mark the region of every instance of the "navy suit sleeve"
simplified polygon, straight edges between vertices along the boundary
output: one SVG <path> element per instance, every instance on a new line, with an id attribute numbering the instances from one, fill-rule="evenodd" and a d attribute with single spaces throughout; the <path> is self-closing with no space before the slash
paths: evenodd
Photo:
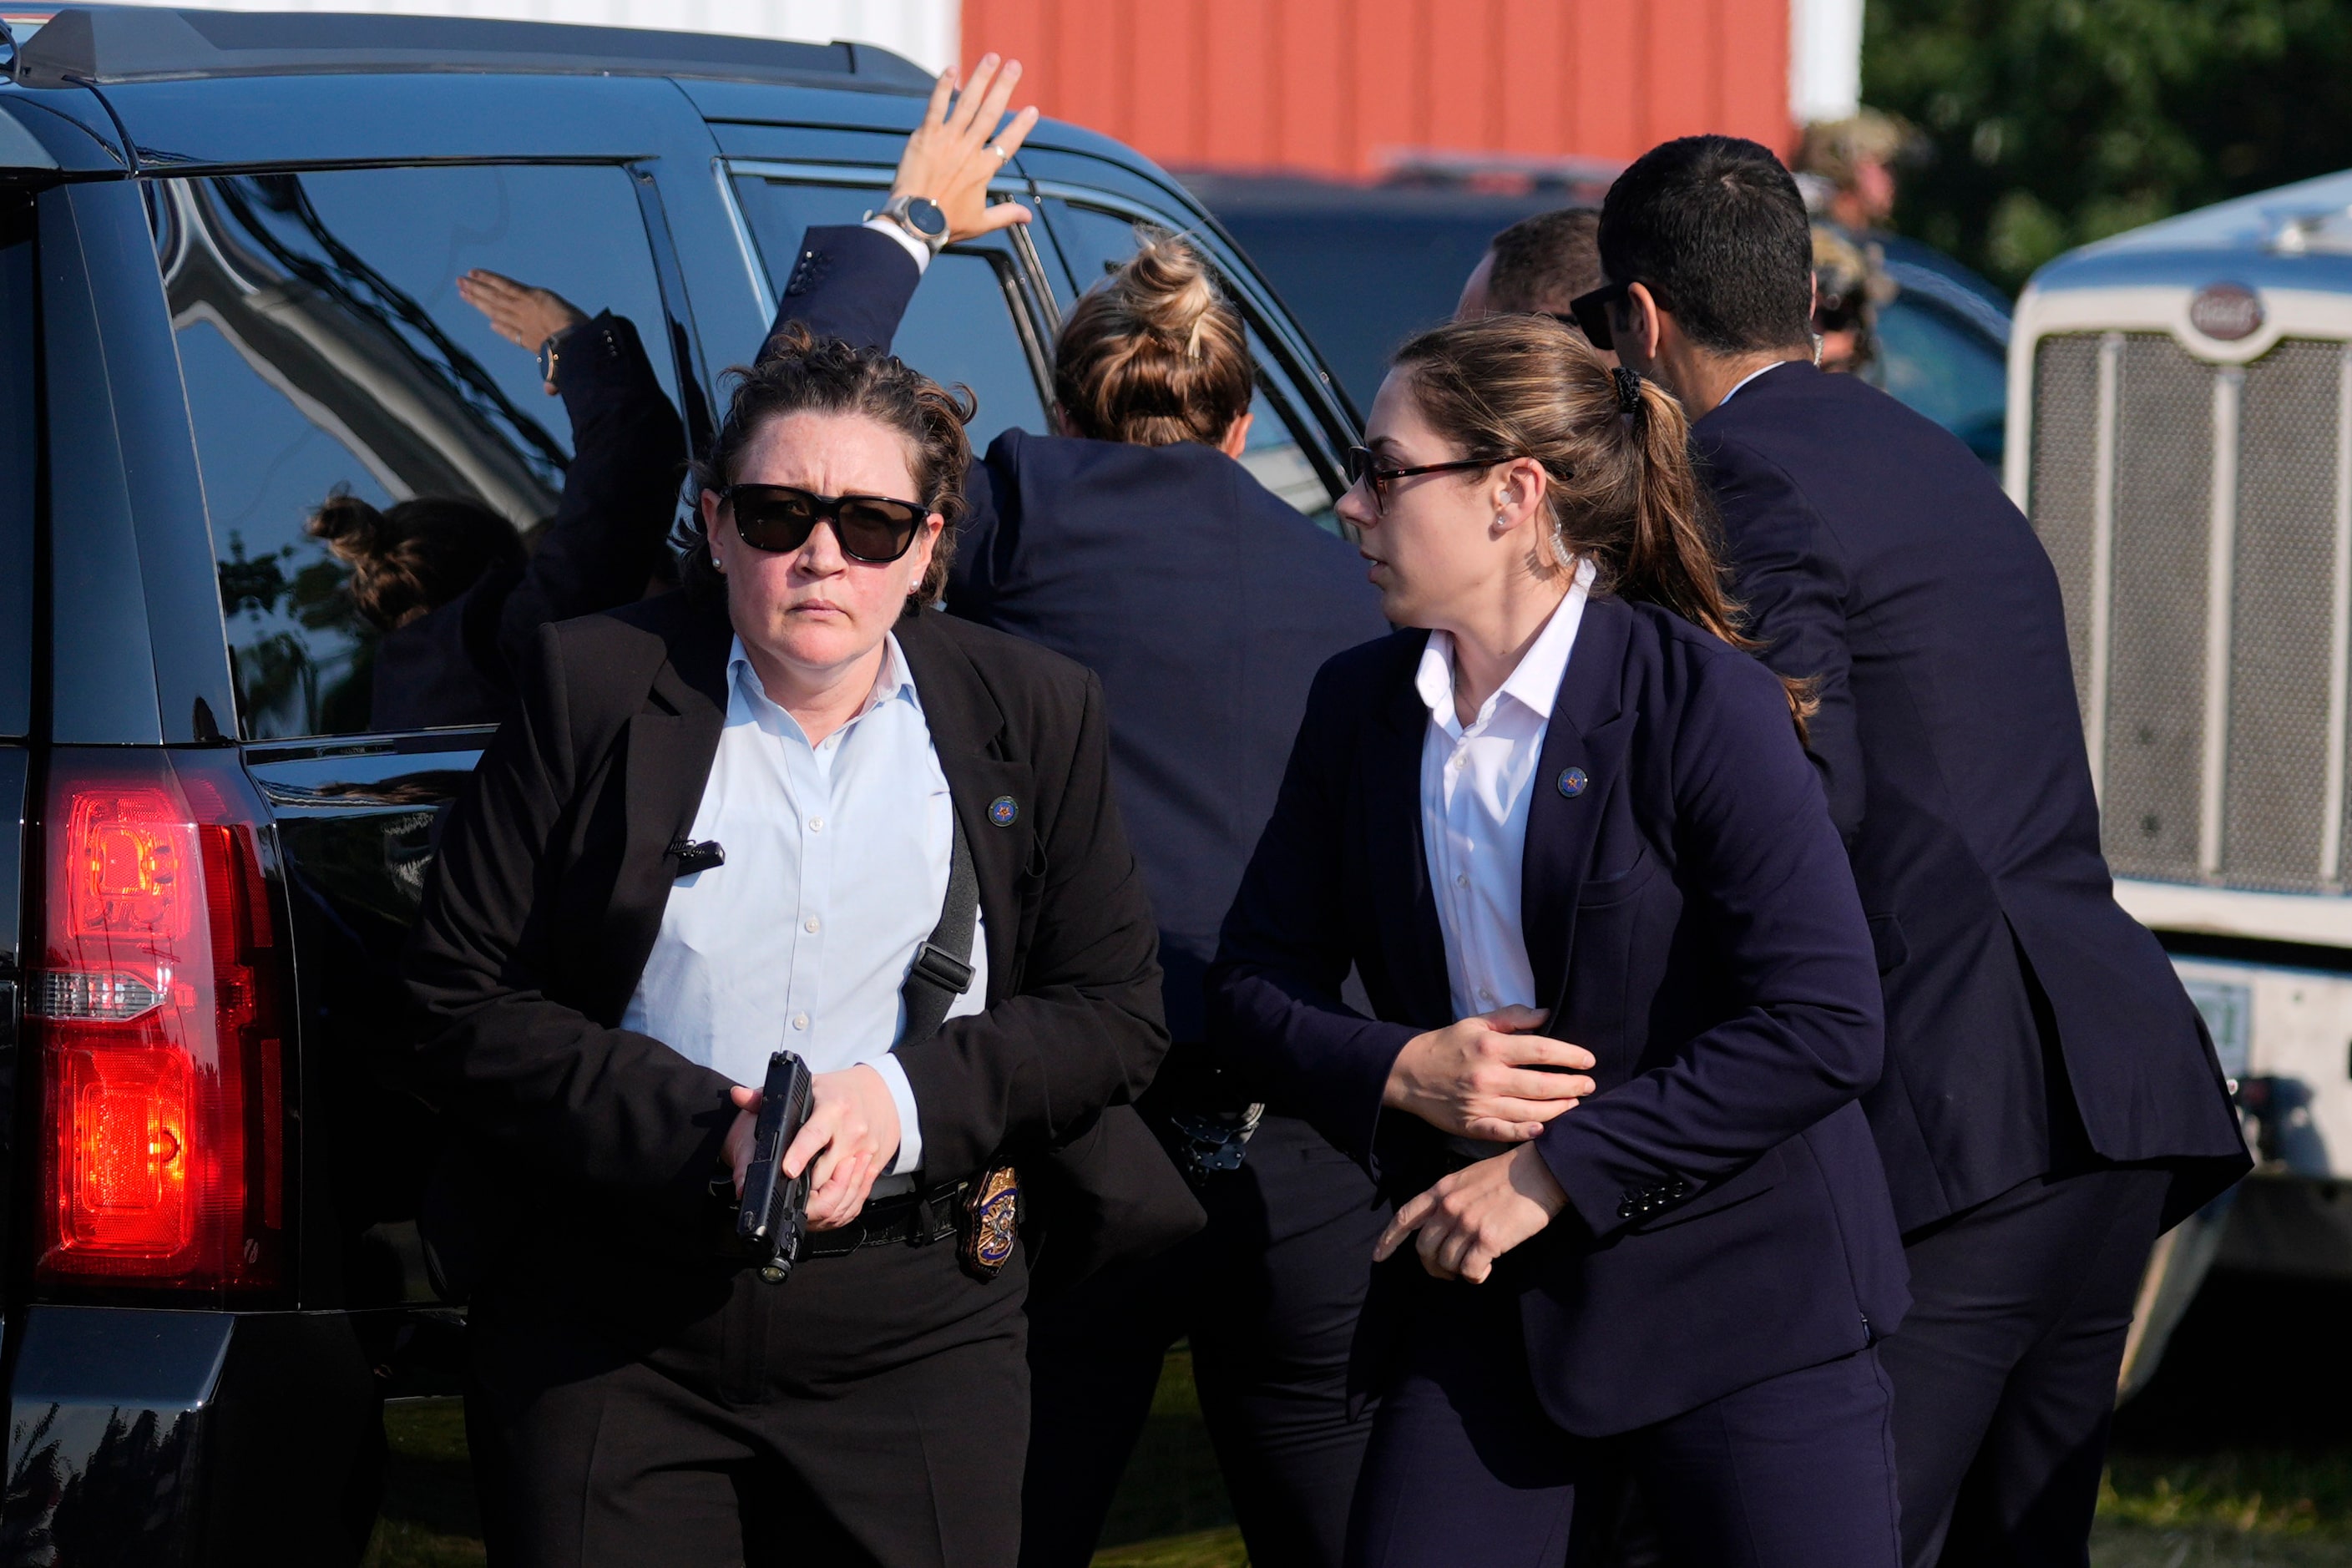
<path id="1" fill-rule="evenodd" d="M 770 332 L 770 341 L 789 323 L 799 321 L 817 336 L 839 338 L 857 347 L 888 350 L 923 273 L 912 256 L 894 238 L 861 226 L 812 226 L 803 237 Z"/>
<path id="2" fill-rule="evenodd" d="M 679 417 L 663 391 L 633 322 L 606 311 L 575 330 L 563 345 L 558 384 L 572 424 L 574 452 L 555 515 L 499 614 L 498 647 L 507 670 L 520 670 L 531 657 L 540 626 L 633 603 L 642 596 L 677 512 L 687 444 Z"/>
<path id="3" fill-rule="evenodd" d="M 1363 1016 L 1339 999 L 1354 957 L 1349 943 L 1339 791 L 1354 751 L 1339 710 L 1351 706 L 1330 663 L 1317 677 L 1276 801 L 1223 929 L 1219 951 L 1207 979 L 1210 1043 L 1218 1056 L 1264 1095 L 1296 1109 L 1332 1142 L 1377 1174 L 1373 1143 L 1389 1070 L 1417 1028 Z"/>
<path id="4" fill-rule="evenodd" d="M 1685 1044 L 1670 1062 L 1584 1102 L 1549 1123 L 1537 1146 L 1584 1224 L 1603 1237 L 1627 1222 L 1619 1210 L 1628 1193 L 1726 1179 L 1867 1090 L 1881 1075 L 1884 1007 L 1869 934 L 1847 858 L 1824 809 L 1820 784 L 1794 738 L 1780 686 L 1755 662 L 1727 652 L 1711 659 L 1695 685 L 1674 752 L 1676 879 L 1717 934 L 1722 984 L 1741 1002 L 1738 1012 Z"/>
<path id="5" fill-rule="evenodd" d="M 1819 709 L 1809 722 L 1807 747 L 1822 773 L 1832 820 L 1848 845 L 1859 835 L 1864 810 L 1864 776 L 1850 679 L 1845 605 L 1849 587 L 1843 552 L 1798 485 L 1781 468 L 1737 441 L 1725 441 L 1708 452 L 1711 478 L 1732 560 L 1737 594 L 1746 605 L 1748 628 L 1764 645 L 1760 658 L 1781 675 L 1813 680 Z"/>

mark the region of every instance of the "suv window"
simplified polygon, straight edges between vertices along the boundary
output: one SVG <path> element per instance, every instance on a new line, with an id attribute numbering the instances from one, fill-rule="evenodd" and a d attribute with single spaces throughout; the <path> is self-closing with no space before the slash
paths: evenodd
<path id="1" fill-rule="evenodd" d="M 34 249 L 35 207 L 29 195 L 0 191 L 0 736 L 24 736 L 30 729 L 35 523 L 38 445 L 37 384 L 38 342 Z"/>
<path id="2" fill-rule="evenodd" d="M 156 181 L 149 205 L 174 322 L 219 570 L 243 731 L 249 740 L 356 731 L 367 729 L 373 637 L 347 594 L 348 571 L 304 525 L 324 500 L 341 489 L 381 509 L 410 497 L 473 501 L 524 532 L 554 511 L 572 446 L 562 404 L 546 393 L 532 353 L 500 337 L 456 289 L 459 276 L 477 267 L 551 289 L 591 315 L 606 309 L 634 321 L 674 405 L 678 395 L 656 275 L 630 174 L 618 167 L 500 165 L 286 173 Z"/>
<path id="3" fill-rule="evenodd" d="M 901 323 L 893 348 L 906 362 L 943 384 L 968 386 L 978 400 L 978 413 L 968 432 L 977 453 L 1008 427 L 1047 434 L 1045 350 L 1032 313 L 1022 299 L 1020 258 L 1001 235 L 947 249 L 934 258 Z M 732 184 L 772 298 L 779 296 L 790 279 L 803 235 L 813 226 L 856 224 L 887 197 L 887 175 L 871 186 L 824 183 L 739 170 Z"/>
<path id="4" fill-rule="evenodd" d="M 1269 490 L 1326 528 L 1339 531 L 1334 507 L 1337 497 L 1307 455 L 1304 403 L 1277 357 L 1271 353 L 1245 301 L 1237 300 L 1247 326 L 1250 348 L 1257 368 L 1258 385 L 1253 398 L 1253 423 L 1241 462 Z M 1055 197 L 1043 202 L 1046 217 L 1072 276 L 1073 288 L 1080 293 L 1126 261 L 1146 239 L 1175 232 L 1171 226 Z M 1208 249 L 1213 265 L 1221 258 Z"/>

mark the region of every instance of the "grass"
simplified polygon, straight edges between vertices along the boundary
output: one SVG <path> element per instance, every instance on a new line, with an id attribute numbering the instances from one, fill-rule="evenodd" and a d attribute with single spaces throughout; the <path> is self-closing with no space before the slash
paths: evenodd
<path id="1" fill-rule="evenodd" d="M 2352 1289 L 2215 1276 L 2183 1325 L 2159 1378 L 2120 1418 L 2092 1545 L 2092 1568 L 2352 1568 Z M 1247 1568 L 1201 1419 L 1188 1352 L 1171 1353 L 1094 1568 Z M 365 1568 L 479 1568 L 483 1556 L 457 1399 L 398 1401 L 385 1411 L 390 1452 L 384 1510 Z"/>

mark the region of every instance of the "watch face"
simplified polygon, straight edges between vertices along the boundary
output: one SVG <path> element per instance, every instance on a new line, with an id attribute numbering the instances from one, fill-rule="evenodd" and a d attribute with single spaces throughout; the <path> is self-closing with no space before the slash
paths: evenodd
<path id="1" fill-rule="evenodd" d="M 948 226 L 943 211 L 928 198 L 916 197 L 909 200 L 905 210 L 907 219 L 911 226 L 925 236 L 935 237 L 945 234 Z"/>

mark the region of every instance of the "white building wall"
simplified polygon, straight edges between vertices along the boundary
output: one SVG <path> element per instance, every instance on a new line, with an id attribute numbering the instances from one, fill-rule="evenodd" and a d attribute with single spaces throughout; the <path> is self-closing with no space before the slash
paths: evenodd
<path id="1" fill-rule="evenodd" d="M 691 31 L 821 42 L 842 40 L 869 43 L 893 50 L 935 71 L 958 62 L 961 0 L 196 0 L 205 8 L 253 11 L 316 11 L 481 17 Z M 170 4 L 173 0 L 127 0 L 135 4 Z"/>
<path id="2" fill-rule="evenodd" d="M 1864 0 L 1790 0 L 1790 50 L 1789 91 L 1791 119 L 1799 125 L 1851 117 L 1860 106 Z"/>

